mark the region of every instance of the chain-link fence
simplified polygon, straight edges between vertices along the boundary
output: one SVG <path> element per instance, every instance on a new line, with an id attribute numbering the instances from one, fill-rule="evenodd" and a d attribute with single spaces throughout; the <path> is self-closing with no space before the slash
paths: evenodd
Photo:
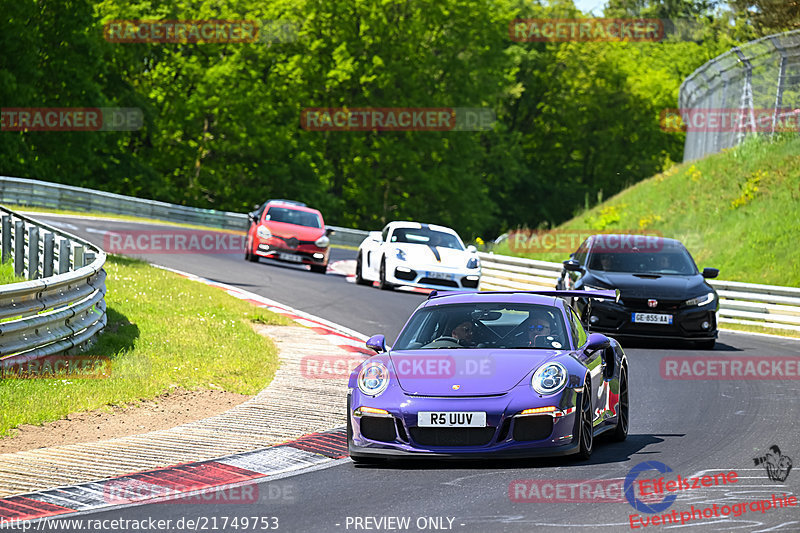
<path id="1" fill-rule="evenodd" d="M 703 65 L 685 80 L 681 86 L 679 99 L 681 116 L 686 129 L 684 161 L 693 160 L 738 144 L 749 134 L 761 132 L 770 134 L 787 131 L 797 132 L 800 121 L 800 29 L 765 37 L 734 48 Z"/>

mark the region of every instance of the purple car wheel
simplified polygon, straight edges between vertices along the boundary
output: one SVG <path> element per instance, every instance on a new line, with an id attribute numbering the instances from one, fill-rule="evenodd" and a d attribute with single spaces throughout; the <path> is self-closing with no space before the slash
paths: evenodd
<path id="1" fill-rule="evenodd" d="M 612 436 L 612 440 L 620 442 L 627 438 L 629 425 L 629 409 L 628 388 L 627 371 L 625 367 L 622 367 L 620 372 L 619 385 L 619 397 L 617 410 L 618 422 L 615 430 Z"/>
<path id="2" fill-rule="evenodd" d="M 592 453 L 593 447 L 593 428 L 591 398 L 591 387 L 587 381 L 581 394 L 580 425 L 580 435 L 579 433 L 580 445 L 578 455 L 580 459 L 589 459 Z"/>

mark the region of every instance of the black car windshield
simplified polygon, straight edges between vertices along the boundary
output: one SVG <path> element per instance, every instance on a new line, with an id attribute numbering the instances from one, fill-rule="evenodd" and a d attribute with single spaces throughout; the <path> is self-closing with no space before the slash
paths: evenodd
<path id="1" fill-rule="evenodd" d="M 569 343 L 561 311 L 553 306 L 529 304 L 510 304 L 499 302 L 495 303 L 437 305 L 424 308 L 415 313 L 396 341 L 393 350 L 468 348 L 530 348 L 567 349 Z"/>
<path id="2" fill-rule="evenodd" d="M 315 213 L 311 212 L 279 207 L 270 207 L 264 221 L 280 222 L 314 228 L 321 228 L 322 226 L 319 216 Z"/>
<path id="3" fill-rule="evenodd" d="M 394 243 L 413 243 L 459 250 L 464 249 L 458 238 L 453 234 L 422 228 L 399 228 L 394 230 L 392 235 L 390 241 Z"/>
<path id="4" fill-rule="evenodd" d="M 654 253 L 619 252 L 613 253 L 609 252 L 593 253 L 590 258 L 588 268 L 591 270 L 613 272 L 636 273 L 667 275 L 697 275 L 697 269 L 687 250 L 670 249 Z"/>

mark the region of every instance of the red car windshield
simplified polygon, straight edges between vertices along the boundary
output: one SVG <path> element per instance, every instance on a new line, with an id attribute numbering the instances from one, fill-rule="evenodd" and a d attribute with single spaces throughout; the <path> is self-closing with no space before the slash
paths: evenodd
<path id="1" fill-rule="evenodd" d="M 265 221 L 279 222 L 314 228 L 321 228 L 322 224 L 319 216 L 313 212 L 303 211 L 280 207 L 270 207 L 265 218 Z"/>

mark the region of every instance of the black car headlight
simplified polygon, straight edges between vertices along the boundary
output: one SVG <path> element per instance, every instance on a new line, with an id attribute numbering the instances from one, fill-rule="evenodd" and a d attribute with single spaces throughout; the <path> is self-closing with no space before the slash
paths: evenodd
<path id="1" fill-rule="evenodd" d="M 542 395 L 551 395 L 557 393 L 565 387 L 568 377 L 568 373 L 565 367 L 559 363 L 547 363 L 536 370 L 532 378 L 531 383 L 532 388 L 538 393 Z"/>
<path id="2" fill-rule="evenodd" d="M 407 260 L 407 256 L 405 252 L 405 251 L 400 248 L 396 248 L 395 252 L 396 254 L 396 258 L 401 261 L 405 261 Z"/>
<path id="3" fill-rule="evenodd" d="M 367 395 L 373 396 L 377 396 L 387 389 L 389 382 L 389 374 L 388 370 L 384 364 L 379 362 L 369 362 L 364 365 L 359 373 L 357 381 L 358 387 L 361 392 Z"/>
<path id="4" fill-rule="evenodd" d="M 708 292 L 707 294 L 696 297 L 685 301 L 684 304 L 687 306 L 703 306 L 712 303 L 716 298 L 716 294 L 713 292 Z"/>
<path id="5" fill-rule="evenodd" d="M 477 257 L 473 257 L 468 260 L 466 267 L 468 269 L 475 269 L 479 268 L 479 260 Z"/>

